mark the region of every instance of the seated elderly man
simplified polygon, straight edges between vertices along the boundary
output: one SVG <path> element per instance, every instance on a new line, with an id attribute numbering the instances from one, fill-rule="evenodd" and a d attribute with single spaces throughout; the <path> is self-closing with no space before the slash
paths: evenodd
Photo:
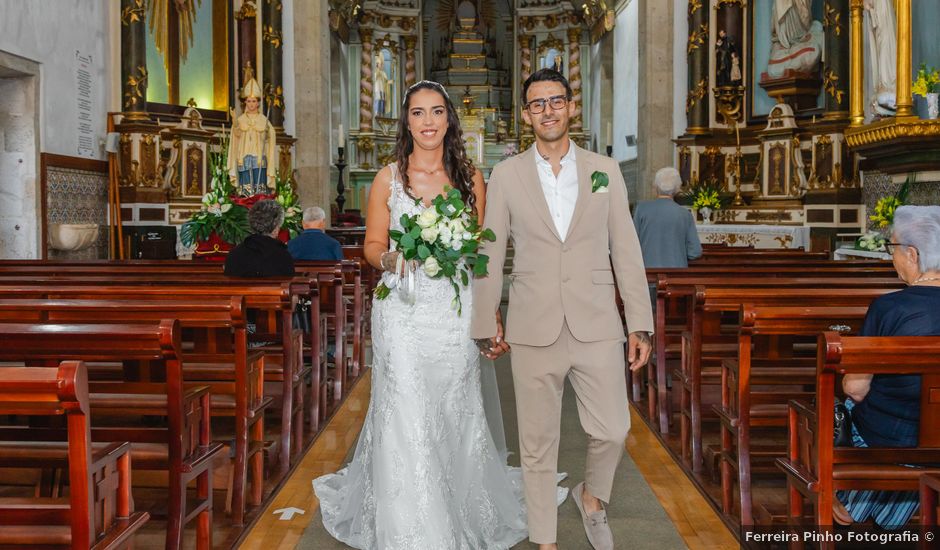
<path id="1" fill-rule="evenodd" d="M 940 206 L 902 206 L 895 211 L 890 242 L 886 243 L 899 277 L 910 286 L 905 289 L 881 296 L 873 301 L 868 310 L 860 334 L 864 336 L 940 336 Z M 921 377 L 917 375 L 865 374 L 846 374 L 842 384 L 847 399 L 844 406 L 851 411 L 853 447 L 911 447 L 917 445 L 920 414 Z M 852 490 L 837 492 L 833 508 L 835 521 L 844 525 L 871 519 L 883 529 L 897 529 L 906 523 L 919 506 L 917 491 L 892 491 Z"/>
<path id="2" fill-rule="evenodd" d="M 303 213 L 303 232 L 291 240 L 288 244 L 288 251 L 295 260 L 343 260 L 342 248 L 339 242 L 325 233 L 325 212 L 322 208 L 314 206 L 305 209 Z"/>
<path id="3" fill-rule="evenodd" d="M 645 267 L 688 267 L 688 260 L 700 257 L 703 252 L 691 212 L 674 201 L 674 197 L 682 185 L 680 174 L 674 167 L 661 168 L 656 174 L 653 183 L 657 195 L 655 200 L 641 201 L 637 206 L 633 217 L 640 243 Z"/>
<path id="4" fill-rule="evenodd" d="M 230 252 L 225 262 L 224 271 L 226 275 L 240 277 L 254 277 L 285 276 L 294 274 L 294 265 L 293 260 L 286 247 L 277 237 L 284 220 L 284 211 L 276 201 L 268 199 L 258 201 L 249 209 L 248 218 L 252 234 Z"/>

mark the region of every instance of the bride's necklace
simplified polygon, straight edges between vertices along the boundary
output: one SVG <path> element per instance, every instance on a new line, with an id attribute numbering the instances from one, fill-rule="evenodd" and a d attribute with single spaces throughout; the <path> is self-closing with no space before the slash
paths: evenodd
<path id="1" fill-rule="evenodd" d="M 435 174 L 443 170 L 443 165 L 433 169 L 422 168 L 411 166 L 412 169 L 422 172 L 430 176 Z"/>

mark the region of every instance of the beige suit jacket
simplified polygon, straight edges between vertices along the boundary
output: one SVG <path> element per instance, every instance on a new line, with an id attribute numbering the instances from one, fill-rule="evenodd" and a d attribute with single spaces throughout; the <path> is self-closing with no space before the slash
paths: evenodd
<path id="1" fill-rule="evenodd" d="M 627 332 L 644 331 L 652 333 L 654 325 L 641 250 L 629 209 L 625 184 L 615 160 L 578 148 L 576 154 L 579 192 L 568 235 L 564 240 L 557 233 L 538 177 L 534 147 L 497 165 L 493 170 L 488 185 L 484 225 L 495 232 L 497 240 L 481 247 L 481 253 L 489 255 L 489 275 L 475 280 L 471 332 L 472 338 L 490 338 L 496 335 L 495 313 L 501 300 L 507 244 L 512 239 L 514 250 L 505 338 L 507 342 L 533 346 L 548 346 L 557 339 L 565 321 L 576 340 L 587 342 L 624 338 L 624 329 L 615 302 L 615 281 L 624 302 Z M 605 172 L 609 178 L 608 193 L 592 192 L 591 174 L 596 171 Z"/>

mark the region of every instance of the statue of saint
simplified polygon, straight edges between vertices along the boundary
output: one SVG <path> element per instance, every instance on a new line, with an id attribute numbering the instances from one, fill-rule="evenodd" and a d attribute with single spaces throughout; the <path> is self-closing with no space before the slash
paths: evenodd
<path id="1" fill-rule="evenodd" d="M 391 84 L 388 73 L 385 70 L 385 65 L 383 56 L 379 53 L 375 58 L 374 87 L 374 110 L 376 116 L 385 117 L 390 116 L 390 108 L 389 99 L 391 88 Z"/>
<path id="2" fill-rule="evenodd" d="M 276 135 L 274 127 L 260 111 L 262 91 L 256 80 L 248 74 L 248 78 L 242 89 L 242 96 L 245 102 L 245 111 L 235 121 L 232 129 L 228 155 L 228 167 L 231 180 L 237 183 L 240 193 L 249 195 L 274 191 L 275 185 L 275 170 L 267 168 L 276 168 Z"/>
<path id="3" fill-rule="evenodd" d="M 726 34 L 724 29 L 718 31 L 718 39 L 715 45 L 716 79 L 719 86 L 737 85 L 742 80 L 739 61 L 737 59 L 737 48 L 734 39 Z"/>
<path id="4" fill-rule="evenodd" d="M 896 109 L 896 73 L 897 51 L 896 27 L 893 0 L 864 0 L 864 9 L 867 14 L 866 27 L 868 34 L 866 42 L 869 52 L 870 67 L 866 67 L 871 79 L 872 91 L 871 107 L 874 113 L 881 116 L 894 116 Z"/>
<path id="5" fill-rule="evenodd" d="M 816 72 L 821 58 L 824 36 L 822 24 L 818 21 L 812 19 L 812 0 L 772 0 L 771 51 L 766 73 L 769 78 L 780 78 L 793 73 L 812 74 Z"/>

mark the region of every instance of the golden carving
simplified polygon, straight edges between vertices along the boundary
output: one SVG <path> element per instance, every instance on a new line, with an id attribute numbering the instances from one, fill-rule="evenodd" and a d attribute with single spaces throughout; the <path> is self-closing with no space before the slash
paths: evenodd
<path id="1" fill-rule="evenodd" d="M 136 185 L 135 175 L 132 164 L 132 139 L 130 134 L 122 133 L 120 137 L 119 147 L 120 151 L 120 184 L 123 186 L 132 186 Z"/>
<path id="2" fill-rule="evenodd" d="M 244 0 L 239 10 L 235 15 L 235 19 L 242 20 L 248 18 L 252 18 L 256 17 L 257 13 L 256 7 L 254 4 L 253 0 Z"/>
<path id="3" fill-rule="evenodd" d="M 793 235 L 785 235 L 783 236 L 776 236 L 773 238 L 781 244 L 781 248 L 788 249 L 793 241 Z"/>
<path id="4" fill-rule="evenodd" d="M 843 97 L 843 91 L 837 88 L 837 85 L 839 81 L 839 77 L 832 69 L 827 67 L 825 73 L 823 84 L 825 90 L 830 96 L 834 98 L 837 103 L 841 105 Z"/>
<path id="5" fill-rule="evenodd" d="M 695 87 L 694 89 L 689 91 L 686 103 L 686 113 L 688 114 L 698 101 L 699 101 L 705 96 L 707 89 L 706 84 L 707 80 L 703 78 Z"/>
<path id="6" fill-rule="evenodd" d="M 559 51 L 564 51 L 565 46 L 560 39 L 556 38 L 550 33 L 547 38 L 538 45 L 537 52 L 538 57 L 540 58 L 546 54 L 550 48 Z"/>
<path id="7" fill-rule="evenodd" d="M 708 35 L 708 25 L 704 23 L 700 25 L 699 30 L 694 30 L 689 34 L 687 48 L 687 55 L 689 55 L 701 46 L 705 44 L 705 41 Z"/>
<path id="8" fill-rule="evenodd" d="M 189 176 L 186 194 L 190 196 L 202 196 L 203 152 L 199 146 L 195 144 L 191 144 L 187 149 L 186 158 L 186 172 Z"/>
<path id="9" fill-rule="evenodd" d="M 861 126 L 864 122 L 864 77 L 863 54 L 863 0 L 850 0 L 850 7 L 850 113 L 851 127 Z"/>
<path id="10" fill-rule="evenodd" d="M 138 107 L 138 103 L 142 104 L 145 100 L 144 95 L 144 91 L 147 85 L 148 73 L 145 66 L 138 66 L 136 75 L 132 74 L 128 75 L 125 85 L 125 91 L 124 96 L 125 100 L 124 105 L 124 110 L 131 110 Z"/>
<path id="11" fill-rule="evenodd" d="M 784 190 L 785 177 L 786 165 L 785 167 L 786 147 L 783 143 L 776 143 L 770 147 L 770 162 L 768 166 L 768 180 L 769 194 L 774 195 L 778 195 L 783 194 Z"/>
<path id="12" fill-rule="evenodd" d="M 702 0 L 689 0 L 688 7 L 689 16 L 692 16 L 696 12 L 702 7 Z"/>
<path id="13" fill-rule="evenodd" d="M 940 136 L 940 120 L 902 119 L 888 118 L 875 123 L 856 128 L 848 128 L 845 133 L 846 143 L 849 148 L 854 148 L 888 142 L 904 138 L 932 138 Z"/>
<path id="14" fill-rule="evenodd" d="M 283 108 L 284 104 L 283 86 L 279 85 L 275 86 L 270 82 L 265 84 L 264 92 L 265 100 L 269 107 Z"/>
<path id="15" fill-rule="evenodd" d="M 181 159 L 182 141 L 179 136 L 175 136 L 173 140 L 170 164 L 168 167 L 168 172 L 172 172 L 172 176 L 167 172 L 165 179 L 169 180 L 170 189 L 173 196 L 178 197 L 182 196 L 182 187 L 180 174 L 177 165 L 177 159 Z"/>
<path id="16" fill-rule="evenodd" d="M 292 165 L 292 154 L 291 145 L 285 144 L 279 145 L 279 158 L 278 165 L 280 174 L 293 174 Z"/>
<path id="17" fill-rule="evenodd" d="M 825 6 L 823 25 L 826 29 L 832 29 L 836 37 L 840 36 L 842 28 L 841 15 L 838 10 L 834 8 L 827 2 Z"/>
<path id="18" fill-rule="evenodd" d="M 145 11 L 144 0 L 134 0 L 134 5 L 124 7 L 121 13 L 121 21 L 123 26 L 128 26 L 133 23 L 143 22 L 145 17 Z"/>
<path id="19" fill-rule="evenodd" d="M 139 162 L 140 178 L 136 184 L 140 187 L 158 187 L 160 179 L 157 176 L 157 149 L 154 134 L 143 134 L 139 146 Z"/>
<path id="20" fill-rule="evenodd" d="M 374 143 L 371 137 L 367 136 L 360 136 L 357 140 L 358 148 L 360 152 L 365 153 L 371 153 L 374 149 Z"/>
<path id="21" fill-rule="evenodd" d="M 272 25 L 265 25 L 263 28 L 262 37 L 264 42 L 270 43 L 275 49 L 279 49 L 282 44 L 282 33 L 274 28 Z"/>
<path id="22" fill-rule="evenodd" d="M 817 137 L 813 147 L 813 155 L 814 159 L 812 175 L 809 185 L 812 188 L 825 186 L 830 188 L 835 186 L 835 182 L 834 171 L 832 162 L 833 150 L 832 140 L 828 133 Z"/>

